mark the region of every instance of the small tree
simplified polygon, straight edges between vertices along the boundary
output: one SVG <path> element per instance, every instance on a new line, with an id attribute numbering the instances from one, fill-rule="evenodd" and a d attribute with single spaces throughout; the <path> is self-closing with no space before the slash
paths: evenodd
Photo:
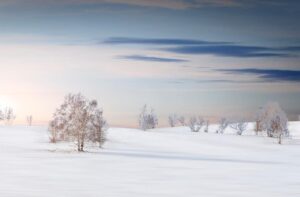
<path id="1" fill-rule="evenodd" d="M 13 111 L 13 108 L 9 107 L 7 107 L 3 110 L 5 111 L 0 115 L 2 116 L 1 119 L 5 121 L 6 124 L 11 124 L 12 122 L 16 117 Z"/>
<path id="2" fill-rule="evenodd" d="M 69 140 L 74 141 L 77 145 L 77 151 L 84 151 L 85 141 L 97 142 L 102 143 L 102 137 L 103 127 L 102 110 L 99 111 L 97 101 L 94 100 L 90 101 L 79 93 L 77 94 L 68 94 L 65 98 L 63 103 L 56 111 L 53 116 L 53 120 L 49 123 L 50 139 L 51 142 L 55 142 L 59 140 Z"/>
<path id="3" fill-rule="evenodd" d="M 240 120 L 230 124 L 230 127 L 235 130 L 236 130 L 237 134 L 238 135 L 242 135 L 242 133 L 246 130 L 248 123 L 243 119 Z"/>
<path id="4" fill-rule="evenodd" d="M 259 108 L 259 109 L 256 113 L 254 118 L 255 120 L 255 127 L 254 129 L 257 136 L 258 134 L 258 132 L 262 132 L 263 128 L 264 115 L 263 108 Z"/>
<path id="5" fill-rule="evenodd" d="M 224 118 L 224 117 L 220 119 L 219 122 L 219 127 L 217 131 L 215 132 L 218 133 L 223 134 L 225 130 L 228 126 L 229 124 L 229 120 L 228 122 L 227 118 Z"/>
<path id="6" fill-rule="evenodd" d="M 178 121 L 177 115 L 176 114 L 172 114 L 168 116 L 168 120 L 169 124 L 171 127 L 175 127 Z"/>
<path id="7" fill-rule="evenodd" d="M 272 134 L 273 137 L 277 137 L 278 139 L 278 143 L 281 144 L 282 144 L 282 138 L 285 136 L 289 136 L 289 132 L 287 126 L 287 122 L 288 122 L 285 114 L 283 113 L 277 113 L 279 114 L 275 114 L 269 121 L 267 131 Z"/>
<path id="8" fill-rule="evenodd" d="M 288 121 L 287 117 L 285 113 L 281 108 L 278 103 L 272 102 L 268 102 L 264 107 L 264 130 L 266 130 L 269 137 L 277 137 L 278 139 L 278 143 L 281 144 L 282 142 L 282 137 L 287 136 L 289 136 L 288 125 Z"/>
<path id="9" fill-rule="evenodd" d="M 179 118 L 177 119 L 179 123 L 183 126 L 185 126 L 186 125 L 185 118 L 184 116 L 179 116 L 181 117 L 177 117 Z"/>
<path id="10" fill-rule="evenodd" d="M 62 122 L 64 121 L 58 117 L 54 117 L 53 120 L 50 121 L 49 125 L 48 130 L 50 134 L 49 138 L 51 143 L 56 143 L 58 141 L 64 141 L 65 139 L 65 133 L 66 131 L 64 127 L 65 127 L 66 122 Z"/>
<path id="11" fill-rule="evenodd" d="M 96 109 L 94 113 L 93 113 L 91 117 L 92 131 L 94 131 L 90 133 L 89 140 L 95 143 L 97 143 L 99 144 L 99 148 L 101 148 L 104 143 L 106 139 L 106 136 L 105 131 L 106 131 L 108 126 L 106 121 L 103 117 L 103 113 L 102 109 Z"/>
<path id="12" fill-rule="evenodd" d="M 204 123 L 204 119 L 202 117 L 198 117 L 194 116 L 190 118 L 188 125 L 192 132 L 199 132 L 202 127 Z"/>
<path id="13" fill-rule="evenodd" d="M 31 126 L 32 125 L 32 121 L 33 119 L 32 115 L 30 115 L 26 117 L 27 122 L 28 126 Z"/>
<path id="14" fill-rule="evenodd" d="M 282 121 L 282 125 L 285 125 L 287 128 L 287 120 L 288 122 L 286 115 L 277 102 L 268 102 L 263 108 L 263 130 L 267 131 L 267 135 L 270 137 L 275 137 L 276 135 L 277 130 L 276 127 L 269 126 L 276 120 L 279 116 L 281 118 L 278 118 Z M 282 128 L 282 130 L 286 130 L 288 129 Z"/>
<path id="15" fill-rule="evenodd" d="M 268 137 L 278 137 L 278 143 L 281 144 L 282 142 L 282 137 L 287 136 L 289 135 L 288 126 L 288 121 L 287 117 L 285 113 L 281 108 L 278 103 L 274 102 L 268 102 L 264 107 L 259 110 L 257 117 L 257 122 L 259 122 L 257 128 L 263 131 L 265 131 Z"/>
<path id="16" fill-rule="evenodd" d="M 144 105 L 141 112 L 139 116 L 139 126 L 142 130 L 153 129 L 158 125 L 158 120 L 153 108 L 150 109 L 150 112 L 148 112 L 147 105 Z"/>

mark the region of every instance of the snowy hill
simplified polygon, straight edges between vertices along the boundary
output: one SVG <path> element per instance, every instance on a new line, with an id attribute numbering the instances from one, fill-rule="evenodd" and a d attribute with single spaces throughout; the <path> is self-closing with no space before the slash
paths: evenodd
<path id="1" fill-rule="evenodd" d="M 112 128 L 108 131 L 108 140 L 101 151 L 93 147 L 88 147 L 86 153 L 77 153 L 72 145 L 63 143 L 59 144 L 48 144 L 47 127 L 0 126 L 0 196 L 7 197 L 53 197 L 78 197 L 121 196 L 131 197 L 152 196 L 189 196 L 226 196 L 230 197 L 261 196 L 300 196 L 300 122 L 290 122 L 290 128 L 293 139 L 284 139 L 283 145 L 278 145 L 277 140 L 261 136 L 255 136 L 249 124 L 249 130 L 242 136 L 237 136 L 230 129 L 223 135 L 213 133 L 217 126 L 212 126 L 209 133 L 193 133 L 184 127 L 157 129 L 149 131 L 142 131 L 134 129 Z"/>

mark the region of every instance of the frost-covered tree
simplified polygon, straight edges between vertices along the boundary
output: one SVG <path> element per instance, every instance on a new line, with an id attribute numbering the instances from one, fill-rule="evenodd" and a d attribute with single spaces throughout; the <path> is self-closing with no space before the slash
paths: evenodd
<path id="1" fill-rule="evenodd" d="M 278 103 L 274 102 L 268 102 L 263 108 L 263 130 L 266 131 L 268 136 L 271 137 L 277 137 L 278 139 L 278 143 L 281 144 L 282 142 L 282 137 L 287 136 L 289 135 L 288 126 L 288 121 L 287 117 L 285 113 L 281 108 Z"/>
<path id="2" fill-rule="evenodd" d="M 154 114 L 154 110 L 152 107 L 149 112 L 147 106 L 148 105 L 144 105 L 142 109 L 140 114 L 139 115 L 139 126 L 142 130 L 153 129 L 158 126 L 158 119 L 155 113 Z"/>
<path id="3" fill-rule="evenodd" d="M 66 130 L 64 130 L 64 128 L 66 124 L 66 122 L 62 119 L 58 117 L 56 117 L 57 113 L 49 123 L 49 128 L 48 126 L 49 134 L 49 138 L 51 143 L 56 143 L 58 141 L 64 141 L 65 139 L 65 134 Z"/>
<path id="4" fill-rule="evenodd" d="M 172 114 L 168 116 L 168 120 L 169 124 L 171 127 L 175 127 L 178 121 L 177 115 L 176 114 Z"/>
<path id="5" fill-rule="evenodd" d="M 32 124 L 33 119 L 32 115 L 30 115 L 26 117 L 26 119 L 28 126 L 31 126 Z"/>
<path id="6" fill-rule="evenodd" d="M 177 119 L 179 123 L 183 126 L 185 126 L 186 125 L 185 118 L 184 116 L 179 116 L 181 117 L 177 117 L 179 118 Z"/>
<path id="7" fill-rule="evenodd" d="M 0 119 L 2 120 L 7 124 L 13 123 L 12 122 L 16 117 L 14 113 L 13 108 L 9 107 L 6 107 L 1 114 L 1 118 Z"/>
<path id="8" fill-rule="evenodd" d="M 230 124 L 230 127 L 235 130 L 236 130 L 237 134 L 238 135 L 242 135 L 242 134 L 246 129 L 248 124 L 244 119 L 240 119 L 242 120 L 234 121 L 234 122 Z"/>
<path id="9" fill-rule="evenodd" d="M 95 110 L 91 117 L 92 131 L 91 133 L 90 131 L 90 135 L 89 137 L 90 141 L 95 142 L 93 143 L 98 143 L 100 148 L 101 148 L 104 143 L 106 139 L 106 135 L 105 131 L 106 131 L 108 126 L 106 121 L 103 117 L 103 110 L 101 109 L 95 109 Z"/>
<path id="10" fill-rule="evenodd" d="M 229 124 L 229 120 L 228 122 L 227 118 L 224 118 L 224 117 L 220 119 L 219 122 L 219 126 L 216 132 L 217 133 L 223 134 L 225 130 L 228 126 Z"/>
<path id="11" fill-rule="evenodd" d="M 84 151 L 85 142 L 89 141 L 92 142 L 99 142 L 99 144 L 103 143 L 102 140 L 104 130 L 104 122 L 102 115 L 102 110 L 98 109 L 97 101 L 94 100 L 90 101 L 81 94 L 79 93 L 77 94 L 68 94 L 65 98 L 63 103 L 56 111 L 53 116 L 53 118 L 50 122 L 49 126 L 50 136 L 50 141 L 55 142 L 59 140 L 67 140 L 75 142 L 77 145 L 77 151 Z"/>
<path id="12" fill-rule="evenodd" d="M 272 133 L 273 138 L 274 137 L 278 137 L 278 143 L 281 144 L 282 142 L 282 138 L 289 135 L 289 132 L 287 126 L 287 118 L 285 114 L 283 113 L 278 113 L 269 119 L 269 121 L 267 131 L 268 133 Z"/>
<path id="13" fill-rule="evenodd" d="M 206 120 L 205 123 L 205 127 L 204 132 L 208 133 L 209 129 L 209 120 Z"/>
<path id="14" fill-rule="evenodd" d="M 193 116 L 189 119 L 188 125 L 192 132 L 199 132 L 202 127 L 204 123 L 205 122 L 203 118 L 198 116 L 199 117 Z"/>
<path id="15" fill-rule="evenodd" d="M 268 136 L 271 137 L 278 137 L 280 133 L 284 133 L 284 135 L 288 135 L 288 131 L 287 127 L 288 125 L 288 121 L 287 117 L 285 113 L 281 108 L 278 103 L 274 102 L 268 102 L 263 108 L 263 130 L 265 130 L 266 131 Z"/>

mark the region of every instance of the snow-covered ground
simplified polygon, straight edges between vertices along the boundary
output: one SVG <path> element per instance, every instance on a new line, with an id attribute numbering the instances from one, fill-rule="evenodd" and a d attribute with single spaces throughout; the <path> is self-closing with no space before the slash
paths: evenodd
<path id="1" fill-rule="evenodd" d="M 134 197 L 157 196 L 169 197 L 213 196 L 244 197 L 249 196 L 295 197 L 300 196 L 300 122 L 290 122 L 290 128 L 293 139 L 285 139 L 282 146 L 277 144 L 277 140 L 261 136 L 255 136 L 252 131 L 248 131 L 242 136 L 235 135 L 229 130 L 225 135 L 215 134 L 215 126 L 210 128 L 211 133 L 191 133 L 188 128 L 181 127 L 175 128 L 156 129 L 147 132 L 133 129 L 115 128 L 109 129 L 107 142 L 102 150 L 88 147 L 86 153 L 76 153 L 71 145 L 61 144 L 54 145 L 48 143 L 47 131 L 46 127 L 0 126 L 0 197 L 7 197 L 76 197 L 123 196 Z"/>

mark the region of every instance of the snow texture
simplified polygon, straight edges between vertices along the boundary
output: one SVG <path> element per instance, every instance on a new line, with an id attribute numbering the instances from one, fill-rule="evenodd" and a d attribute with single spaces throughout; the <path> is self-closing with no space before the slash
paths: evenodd
<path id="1" fill-rule="evenodd" d="M 93 197 L 105 196 L 136 197 L 158 196 L 169 197 L 194 197 L 205 196 L 244 197 L 263 196 L 282 197 L 291 196 L 296 197 L 300 195 L 300 122 L 289 122 L 289 128 L 293 139 L 283 139 L 283 145 L 277 144 L 277 139 L 260 135 L 256 136 L 253 130 L 254 125 L 250 123 L 242 136 L 238 136 L 234 130 L 227 128 L 222 136 L 217 134 L 218 125 L 210 125 L 208 133 L 203 132 L 204 128 L 199 132 L 191 132 L 188 127 L 167 128 L 144 131 L 134 129 L 112 128 L 108 130 L 107 141 L 102 150 L 92 145 L 86 147 L 86 152 L 77 153 L 73 143 L 66 143 L 50 144 L 46 127 L 32 126 L 0 126 L 0 196 L 7 197 Z"/>

